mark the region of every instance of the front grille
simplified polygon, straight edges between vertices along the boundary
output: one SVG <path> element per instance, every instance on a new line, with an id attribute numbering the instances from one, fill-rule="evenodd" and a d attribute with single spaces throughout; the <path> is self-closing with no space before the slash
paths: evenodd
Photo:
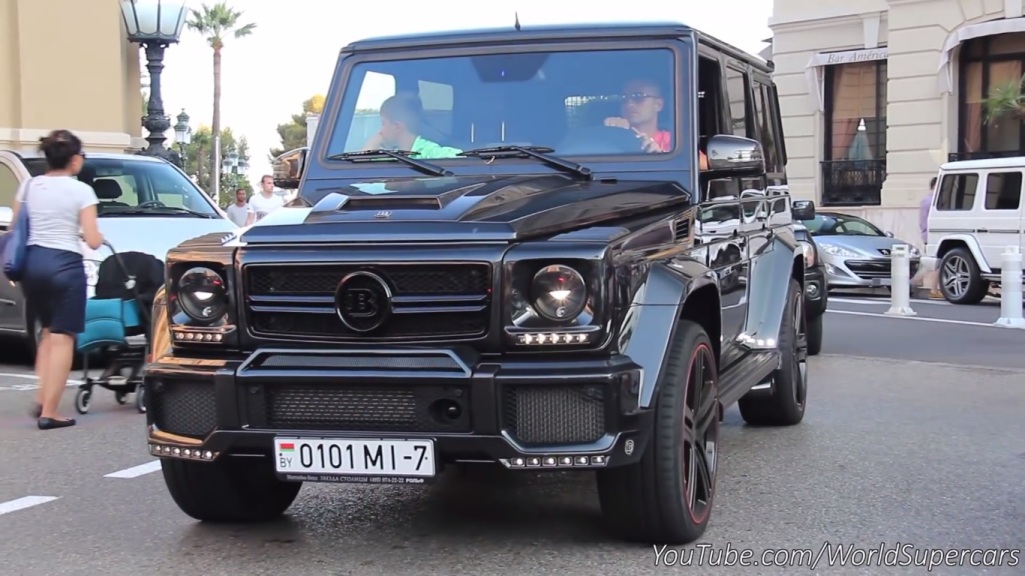
<path id="1" fill-rule="evenodd" d="M 844 263 L 850 271 L 862 279 L 890 278 L 892 274 L 892 265 L 890 260 L 848 260 Z M 909 269 L 911 276 L 915 274 L 919 264 L 918 262 L 909 262 Z"/>
<path id="2" fill-rule="evenodd" d="M 254 335 L 276 337 L 308 337 L 338 340 L 382 341 L 422 340 L 479 337 L 487 333 L 491 295 L 491 265 L 480 263 L 431 263 L 412 264 L 370 264 L 250 265 L 245 267 L 245 290 L 250 328 Z M 335 293 L 344 277 L 354 272 L 370 272 L 383 280 L 391 293 L 390 314 L 380 326 L 371 331 L 356 331 L 339 319 Z"/>
<path id="3" fill-rule="evenodd" d="M 213 384 L 183 381 L 168 380 L 149 383 L 146 390 L 147 411 L 152 415 L 154 423 L 160 430 L 168 433 L 194 437 L 204 437 L 216 427 L 216 404 Z"/>
<path id="4" fill-rule="evenodd" d="M 525 444 L 565 444 L 594 442 L 605 435 L 605 412 L 604 391 L 601 386 L 563 386 L 525 385 L 505 387 L 503 398 L 503 416 L 505 429 L 519 442 Z"/>
<path id="5" fill-rule="evenodd" d="M 460 386 L 395 386 L 383 385 L 367 386 L 299 385 L 282 384 L 264 386 L 264 394 L 249 398 L 250 426 L 254 428 L 303 430 L 388 432 L 466 432 L 470 430 L 469 403 L 469 390 Z"/>

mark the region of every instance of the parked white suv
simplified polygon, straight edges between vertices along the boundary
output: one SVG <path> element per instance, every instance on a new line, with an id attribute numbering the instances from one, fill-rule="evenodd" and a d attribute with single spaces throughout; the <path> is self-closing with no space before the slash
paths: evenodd
<path id="1" fill-rule="evenodd" d="M 932 266 L 939 262 L 940 288 L 948 302 L 960 304 L 975 304 L 984 299 L 992 286 L 999 286 L 1003 252 L 1009 246 L 1023 247 L 1022 185 L 1025 178 L 1025 157 L 950 162 L 941 166 L 936 194 L 929 213 L 927 247 L 923 265 Z"/>

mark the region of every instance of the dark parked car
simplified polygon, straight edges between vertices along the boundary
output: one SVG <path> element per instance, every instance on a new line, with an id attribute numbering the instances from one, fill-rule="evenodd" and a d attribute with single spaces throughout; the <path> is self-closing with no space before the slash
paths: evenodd
<path id="1" fill-rule="evenodd" d="M 785 172 L 786 152 L 770 65 L 684 25 L 614 25 L 478 31 L 368 40 L 343 48 L 310 150 L 292 155 L 283 176 L 298 177 L 298 199 L 245 230 L 193 239 L 168 252 L 166 289 L 155 308 L 154 358 L 146 373 L 149 450 L 161 459 L 166 487 L 183 512 L 200 520 L 241 522 L 274 519 L 292 504 L 304 482 L 425 484 L 451 466 L 500 465 L 512 472 L 595 472 L 601 507 L 609 528 L 629 539 L 666 543 L 692 542 L 708 527 L 718 479 L 723 411 L 735 404 L 751 425 L 789 426 L 805 415 L 807 344 L 805 252 L 794 234 Z M 357 110 L 380 109 L 381 129 L 364 142 L 352 137 Z"/>
<path id="2" fill-rule="evenodd" d="M 814 202 L 806 200 L 801 201 L 795 200 L 793 204 L 794 232 L 803 249 L 805 258 L 805 306 L 808 325 L 807 339 L 809 355 L 818 355 L 821 350 L 823 335 L 823 322 L 828 300 L 828 293 L 825 267 L 813 237 L 801 222 L 815 219 L 815 207 Z"/>

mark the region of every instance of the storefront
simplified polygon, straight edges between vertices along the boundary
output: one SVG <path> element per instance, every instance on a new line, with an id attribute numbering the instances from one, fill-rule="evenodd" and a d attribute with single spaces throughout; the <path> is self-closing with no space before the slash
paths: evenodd
<path id="1" fill-rule="evenodd" d="M 1025 150 L 1025 132 L 1019 119 L 1007 116 L 987 121 L 982 100 L 994 89 L 1021 80 L 1025 64 L 1025 20 L 1022 0 L 850 0 L 841 5 L 813 4 L 800 0 L 774 0 L 772 53 L 787 141 L 789 178 L 794 195 L 815 200 L 820 207 L 858 214 L 911 243 L 919 241 L 917 208 L 940 164 L 952 158 L 982 158 L 1020 154 Z"/>
<path id="2" fill-rule="evenodd" d="M 88 150 L 121 151 L 139 143 L 141 110 L 139 48 L 127 41 L 118 2 L 109 1 L 55 0 L 2 0 L 0 4 L 0 149 L 23 149 L 38 146 L 38 138 L 54 128 L 69 128 L 82 138 Z"/>

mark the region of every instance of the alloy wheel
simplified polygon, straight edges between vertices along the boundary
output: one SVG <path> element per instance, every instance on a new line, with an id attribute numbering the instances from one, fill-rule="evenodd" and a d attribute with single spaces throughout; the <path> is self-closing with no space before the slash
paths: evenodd
<path id="1" fill-rule="evenodd" d="M 696 524 L 704 523 L 710 513 L 714 496 L 717 467 L 719 424 L 716 366 L 711 347 L 703 343 L 694 350 L 688 371 L 684 407 L 683 439 L 684 493 L 691 519 Z"/>
<path id="2" fill-rule="evenodd" d="M 967 293 L 971 280 L 971 276 L 970 267 L 967 261 L 961 256 L 952 256 L 943 264 L 942 277 L 942 281 L 945 291 L 954 299 L 960 299 Z"/>

